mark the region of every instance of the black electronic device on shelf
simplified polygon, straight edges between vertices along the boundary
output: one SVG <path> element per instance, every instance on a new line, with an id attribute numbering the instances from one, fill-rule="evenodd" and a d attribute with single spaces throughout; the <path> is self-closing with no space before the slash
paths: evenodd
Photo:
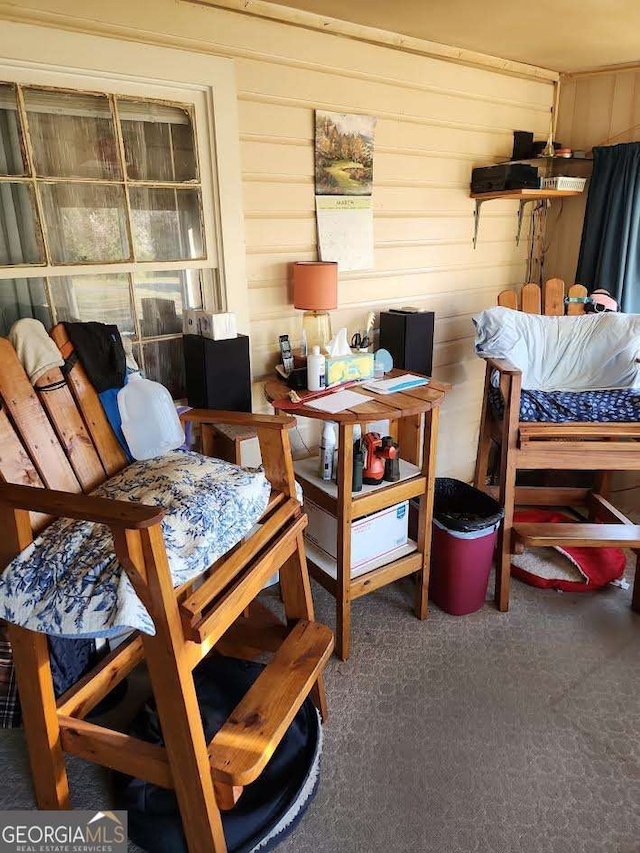
<path id="1" fill-rule="evenodd" d="M 472 172 L 471 191 L 477 193 L 502 192 L 512 190 L 537 189 L 541 186 L 537 168 L 531 165 L 512 163 L 504 163 L 497 165 L 474 168 Z"/>
<path id="2" fill-rule="evenodd" d="M 515 161 L 528 159 L 532 157 L 534 138 L 533 132 L 525 131 L 513 131 L 513 148 L 511 160 Z"/>

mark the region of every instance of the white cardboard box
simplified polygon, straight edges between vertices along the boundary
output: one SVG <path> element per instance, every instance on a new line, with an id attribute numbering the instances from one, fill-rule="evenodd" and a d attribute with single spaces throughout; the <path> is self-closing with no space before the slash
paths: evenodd
<path id="1" fill-rule="evenodd" d="M 389 560 L 393 559 L 393 552 L 408 543 L 408 501 L 404 501 L 352 522 L 351 555 L 351 576 L 355 577 L 368 571 L 371 563 L 375 560 L 380 566 L 380 559 L 389 553 Z M 337 559 L 337 519 L 305 497 L 304 508 L 309 520 L 305 535 L 313 544 L 333 560 Z"/>
<path id="2" fill-rule="evenodd" d="M 237 337 L 237 326 L 235 314 L 226 312 L 208 312 L 202 309 L 186 309 L 183 314 L 183 333 L 203 336 L 215 340 L 233 339 Z"/>
<path id="3" fill-rule="evenodd" d="M 199 334 L 213 340 L 223 340 L 237 338 L 237 327 L 235 314 L 224 312 L 210 312 L 202 311 L 199 316 Z"/>

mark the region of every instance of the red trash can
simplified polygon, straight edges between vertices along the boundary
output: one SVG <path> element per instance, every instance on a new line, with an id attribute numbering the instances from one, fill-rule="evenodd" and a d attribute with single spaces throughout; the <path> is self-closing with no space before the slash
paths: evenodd
<path id="1" fill-rule="evenodd" d="M 489 576 L 492 565 L 498 530 L 504 514 L 503 508 L 493 498 L 461 481 L 450 478 L 437 478 L 435 488 L 434 513 L 429 596 L 438 607 L 453 615 L 465 615 L 479 610 L 485 602 Z"/>

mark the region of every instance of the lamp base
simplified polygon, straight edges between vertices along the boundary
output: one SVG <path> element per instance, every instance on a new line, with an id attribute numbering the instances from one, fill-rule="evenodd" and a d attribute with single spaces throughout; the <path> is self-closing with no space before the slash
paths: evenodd
<path id="1" fill-rule="evenodd" d="M 325 347 L 330 341 L 332 337 L 330 317 L 329 313 L 325 311 L 315 311 L 305 311 L 303 315 L 303 328 L 306 334 L 307 346 L 307 351 L 311 353 L 312 347 L 316 345 L 320 347 L 322 353 Z"/>

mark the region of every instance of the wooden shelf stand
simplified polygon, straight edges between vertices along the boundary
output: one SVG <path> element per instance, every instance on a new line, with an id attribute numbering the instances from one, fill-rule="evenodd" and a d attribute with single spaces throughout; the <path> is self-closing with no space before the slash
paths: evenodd
<path id="1" fill-rule="evenodd" d="M 337 519 L 337 559 L 333 561 L 307 541 L 307 558 L 311 575 L 336 598 L 336 654 L 344 661 L 350 654 L 351 602 L 402 577 L 416 575 L 414 611 L 419 619 L 425 619 L 427 612 L 432 520 L 439 407 L 451 385 L 431 379 L 428 385 L 389 395 L 376 395 L 356 387 L 351 389 L 372 399 L 338 414 L 330 414 L 298 403 L 294 409 L 286 400 L 288 388 L 276 380 L 265 383 L 265 394 L 276 410 L 311 418 L 336 422 L 338 429 L 338 474 L 336 483 L 322 481 L 316 474 L 317 459 L 311 458 L 294 463 L 295 474 L 302 484 L 305 497 Z M 351 525 L 355 520 L 411 498 L 419 499 L 418 540 L 398 549 L 379 565 L 360 575 L 351 571 Z M 389 432 L 400 445 L 400 481 L 376 486 L 364 485 L 361 493 L 352 491 L 353 443 L 353 425 L 361 424 L 364 433 L 368 422 L 390 420 Z M 406 371 L 394 370 L 389 376 L 401 375 Z"/>

